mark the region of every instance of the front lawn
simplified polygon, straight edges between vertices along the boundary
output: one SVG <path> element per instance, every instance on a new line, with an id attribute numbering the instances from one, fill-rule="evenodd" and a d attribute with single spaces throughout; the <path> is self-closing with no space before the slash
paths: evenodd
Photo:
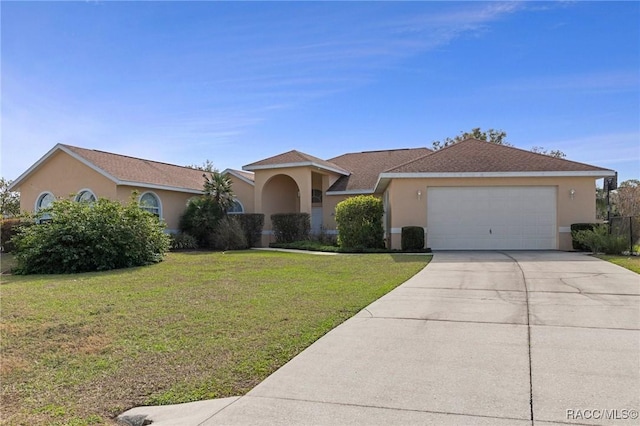
<path id="1" fill-rule="evenodd" d="M 640 274 L 640 256 L 634 256 L 612 255 L 597 255 L 598 258 L 605 260 L 623 267 L 632 271 Z"/>
<path id="2" fill-rule="evenodd" d="M 243 394 L 325 333 L 413 275 L 427 264 L 431 257 L 381 254 L 330 256 L 251 251 L 220 253 L 170 253 L 164 262 L 151 266 L 97 273 L 45 276 L 1 276 L 2 320 L 0 327 L 2 341 L 1 398 L 2 422 L 8 424 L 101 424 L 133 406 L 148 404 L 168 404 Z"/>

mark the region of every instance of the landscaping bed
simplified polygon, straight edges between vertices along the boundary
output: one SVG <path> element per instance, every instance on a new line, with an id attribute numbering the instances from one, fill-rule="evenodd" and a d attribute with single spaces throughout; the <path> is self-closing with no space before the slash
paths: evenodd
<path id="1" fill-rule="evenodd" d="M 163 262 L 149 266 L 103 272 L 66 275 L 2 276 L 2 319 L 0 330 L 2 342 L 1 396 L 2 424 L 98 424 L 111 422 L 115 416 L 134 406 L 153 404 L 169 404 L 244 394 L 274 371 L 327 332 L 422 269 L 431 258 L 426 256 L 397 256 L 386 254 L 359 256 L 318 256 L 284 253 L 251 251 L 219 253 L 202 252 L 170 253 Z"/>
<path id="2" fill-rule="evenodd" d="M 320 242 L 310 240 L 308 241 L 300 241 L 289 243 L 272 243 L 268 246 L 272 248 L 289 249 L 311 251 L 342 253 L 375 253 L 379 254 L 384 253 L 390 254 L 409 253 L 431 253 L 431 249 L 409 250 L 404 250 L 406 251 L 381 248 L 346 248 L 333 245 L 324 244 Z"/>

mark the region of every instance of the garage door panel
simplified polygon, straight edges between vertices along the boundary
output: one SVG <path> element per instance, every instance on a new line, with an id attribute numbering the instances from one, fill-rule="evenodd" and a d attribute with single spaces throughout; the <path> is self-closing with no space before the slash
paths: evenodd
<path id="1" fill-rule="evenodd" d="M 552 186 L 544 187 L 432 187 L 427 189 L 427 241 L 430 248 L 437 249 L 555 249 L 557 236 L 556 213 L 556 188 Z"/>

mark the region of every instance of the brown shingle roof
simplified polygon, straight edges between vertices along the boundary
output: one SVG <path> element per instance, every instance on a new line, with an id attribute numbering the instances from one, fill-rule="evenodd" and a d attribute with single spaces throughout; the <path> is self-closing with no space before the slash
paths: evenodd
<path id="1" fill-rule="evenodd" d="M 432 152 L 432 151 L 426 148 L 413 148 L 411 149 L 403 149 L 349 153 L 330 159 L 329 161 L 341 167 L 350 171 L 351 175 L 342 177 L 332 185 L 329 191 L 346 191 L 373 190 L 380 173 L 392 167 L 394 167 Z"/>
<path id="2" fill-rule="evenodd" d="M 251 182 L 255 181 L 255 174 L 252 172 L 245 171 L 241 170 L 231 169 L 227 169 L 227 170 L 243 177 L 248 180 L 253 181 Z"/>
<path id="3" fill-rule="evenodd" d="M 480 172 L 567 172 L 590 171 L 611 171 L 606 169 L 586 164 L 535 153 L 517 148 L 500 145 L 474 139 L 468 139 L 387 170 L 386 173 L 457 173 Z"/>
<path id="4" fill-rule="evenodd" d="M 202 171 L 185 167 L 111 153 L 102 151 L 86 149 L 68 145 L 60 145 L 74 153 L 120 181 L 139 183 L 199 191 L 203 189 L 204 180 Z"/>
<path id="5" fill-rule="evenodd" d="M 329 161 L 324 160 L 296 150 L 287 152 L 252 163 L 243 167 L 244 170 L 253 170 L 267 168 L 271 166 L 275 167 L 289 165 L 315 165 L 326 169 L 333 170 L 339 173 L 347 175 L 349 171 L 343 169 L 339 166 Z"/>

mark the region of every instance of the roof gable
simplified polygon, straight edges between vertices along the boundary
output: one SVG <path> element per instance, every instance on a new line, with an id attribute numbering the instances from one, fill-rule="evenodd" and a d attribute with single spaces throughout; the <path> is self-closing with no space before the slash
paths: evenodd
<path id="1" fill-rule="evenodd" d="M 111 180 L 118 185 L 126 185 L 157 189 L 162 189 L 195 193 L 202 193 L 204 181 L 202 171 L 185 167 L 127 156 L 101 151 L 88 149 L 62 144 L 57 144 L 17 179 L 12 183 L 12 188 L 17 188 L 31 173 L 44 166 L 48 159 L 56 152 L 62 151 Z"/>
<path id="2" fill-rule="evenodd" d="M 604 172 L 610 170 L 586 164 L 532 152 L 517 148 L 473 139 L 467 139 L 460 142 L 386 170 L 387 173 L 467 173 L 498 172 Z"/>
<path id="3" fill-rule="evenodd" d="M 333 163 L 296 150 L 292 150 L 287 152 L 243 166 L 243 170 L 250 171 L 268 169 L 291 167 L 299 167 L 310 166 L 315 167 L 343 175 L 349 175 L 350 172 Z"/>

